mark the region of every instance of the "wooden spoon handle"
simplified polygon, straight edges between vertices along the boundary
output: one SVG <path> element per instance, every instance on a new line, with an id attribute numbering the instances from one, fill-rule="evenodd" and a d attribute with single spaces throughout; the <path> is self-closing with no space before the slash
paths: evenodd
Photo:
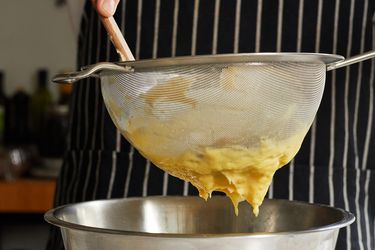
<path id="1" fill-rule="evenodd" d="M 110 38 L 118 53 L 119 54 L 122 61 L 131 61 L 135 60 L 135 59 L 123 36 L 120 29 L 119 28 L 113 17 L 100 17 L 103 24 Z"/>
<path id="2" fill-rule="evenodd" d="M 122 34 L 116 22 L 112 16 L 110 17 L 104 17 L 102 16 L 98 13 L 102 23 L 106 30 L 109 36 L 112 43 L 115 47 L 117 51 L 117 52 L 120 56 L 121 61 L 134 61 L 135 59 Z M 95 9 L 96 7 L 96 0 L 91 0 L 91 1 L 93 5 Z"/>

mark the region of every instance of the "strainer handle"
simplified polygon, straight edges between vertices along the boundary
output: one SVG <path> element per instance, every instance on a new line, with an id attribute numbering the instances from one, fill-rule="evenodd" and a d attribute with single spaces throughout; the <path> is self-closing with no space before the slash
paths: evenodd
<path id="1" fill-rule="evenodd" d="M 327 65 L 327 71 L 329 71 L 334 70 L 339 68 L 344 67 L 366 60 L 370 59 L 375 57 L 375 50 L 373 50 L 362 54 L 354 56 L 344 60 L 338 62 L 332 63 Z"/>
<path id="2" fill-rule="evenodd" d="M 88 66 L 81 69 L 81 71 L 66 73 L 56 75 L 52 80 L 53 82 L 58 83 L 64 84 L 69 83 L 73 83 L 82 79 L 90 77 L 98 77 L 98 73 L 101 71 L 105 70 L 123 72 L 130 72 L 134 71 L 129 67 L 127 66 L 120 66 L 116 64 L 112 63 L 102 62 L 103 63 L 99 63 Z"/>

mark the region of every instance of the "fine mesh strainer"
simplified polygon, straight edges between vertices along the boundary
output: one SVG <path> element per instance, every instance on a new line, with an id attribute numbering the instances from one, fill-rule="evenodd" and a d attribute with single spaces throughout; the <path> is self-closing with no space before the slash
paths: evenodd
<path id="1" fill-rule="evenodd" d="M 105 104 L 116 126 L 131 143 L 147 157 L 151 155 L 177 155 L 187 151 L 198 152 L 200 147 L 208 146 L 213 147 L 217 146 L 224 147 L 238 145 L 245 147 L 253 147 L 266 138 L 275 141 L 283 141 L 295 135 L 300 135 L 297 140 L 301 143 L 316 115 L 324 89 L 326 71 L 367 59 L 375 56 L 375 52 L 370 52 L 347 60 L 338 55 L 303 53 L 269 53 L 220 55 L 170 58 L 113 63 L 101 63 L 85 67 L 79 72 L 55 76 L 54 81 L 60 83 L 73 82 L 89 76 L 100 77 L 102 92 Z M 147 142 L 142 141 L 138 135 L 148 134 Z"/>

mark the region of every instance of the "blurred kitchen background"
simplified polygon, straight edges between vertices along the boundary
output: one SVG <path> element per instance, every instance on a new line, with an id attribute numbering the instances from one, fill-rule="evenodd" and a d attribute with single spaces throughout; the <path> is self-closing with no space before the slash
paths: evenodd
<path id="1" fill-rule="evenodd" d="M 62 0 L 17 0 L 17 1 L 0 1 L 0 250 L 35 250 L 44 249 L 48 234 L 49 227 L 43 220 L 43 213 L 52 207 L 56 178 L 60 170 L 66 143 L 68 107 L 72 86 L 52 84 L 51 79 L 54 74 L 74 70 L 76 58 L 76 36 L 73 26 L 71 13 Z"/>

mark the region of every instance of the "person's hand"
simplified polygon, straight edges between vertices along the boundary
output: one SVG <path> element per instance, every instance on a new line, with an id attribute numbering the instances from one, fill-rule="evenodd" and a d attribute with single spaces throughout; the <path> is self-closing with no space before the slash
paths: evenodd
<path id="1" fill-rule="evenodd" d="M 99 14 L 104 17 L 112 17 L 115 12 L 118 4 L 120 0 L 92 0 Z"/>

